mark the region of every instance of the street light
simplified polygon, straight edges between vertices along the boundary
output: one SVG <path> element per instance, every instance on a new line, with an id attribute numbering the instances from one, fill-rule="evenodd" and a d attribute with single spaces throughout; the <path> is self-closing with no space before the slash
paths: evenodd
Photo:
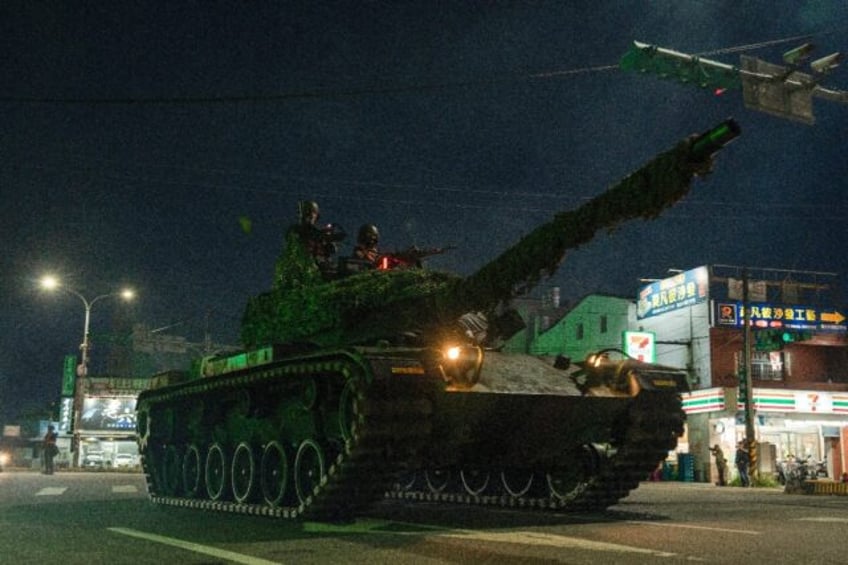
<path id="1" fill-rule="evenodd" d="M 87 377 L 88 372 L 89 352 L 90 343 L 89 336 L 90 315 L 93 305 L 100 300 L 112 297 L 120 297 L 126 301 L 130 301 L 136 296 L 132 289 L 126 288 L 121 291 L 99 295 L 90 300 L 76 290 L 61 283 L 59 279 L 46 274 L 40 281 L 41 287 L 48 291 L 52 291 L 57 289 L 62 290 L 79 298 L 85 307 L 85 316 L 83 341 L 80 346 L 81 354 L 81 361 L 77 368 L 77 377 L 74 389 L 73 414 L 73 467 L 79 467 L 80 435 L 80 415 L 82 410 L 84 397 L 84 387 L 81 380 Z"/>

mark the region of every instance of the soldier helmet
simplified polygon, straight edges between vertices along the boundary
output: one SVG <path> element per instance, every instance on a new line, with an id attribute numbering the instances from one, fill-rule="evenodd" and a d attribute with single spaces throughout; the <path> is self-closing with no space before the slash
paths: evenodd
<path id="1" fill-rule="evenodd" d="M 317 220 L 320 215 L 320 211 L 317 202 L 313 201 L 301 201 L 298 203 L 299 211 L 299 216 L 301 221 L 305 221 L 309 220 L 313 222 L 312 217 Z"/>
<path id="2" fill-rule="evenodd" d="M 379 240 L 379 232 L 377 227 L 372 224 L 365 224 L 360 227 L 358 235 L 358 244 L 375 245 Z"/>

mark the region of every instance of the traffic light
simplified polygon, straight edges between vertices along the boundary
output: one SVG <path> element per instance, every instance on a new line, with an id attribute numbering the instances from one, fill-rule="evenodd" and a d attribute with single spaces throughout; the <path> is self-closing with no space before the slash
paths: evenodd
<path id="1" fill-rule="evenodd" d="M 783 59 L 786 64 L 793 65 L 797 65 L 801 62 L 809 58 L 814 49 L 814 45 L 810 43 L 805 43 L 783 54 Z"/>
<path id="2" fill-rule="evenodd" d="M 754 348 L 758 351 L 776 351 L 781 349 L 785 342 L 782 334 L 786 332 L 781 332 L 773 330 L 759 330 L 754 333 Z"/>
<path id="3" fill-rule="evenodd" d="M 840 52 L 836 52 L 809 63 L 813 71 L 818 74 L 825 74 L 831 71 L 838 66 L 842 59 L 842 56 Z"/>
<path id="4" fill-rule="evenodd" d="M 780 338 L 781 342 L 785 344 L 798 342 L 810 339 L 812 336 L 812 332 L 807 331 L 787 330 L 783 330 L 780 334 Z"/>

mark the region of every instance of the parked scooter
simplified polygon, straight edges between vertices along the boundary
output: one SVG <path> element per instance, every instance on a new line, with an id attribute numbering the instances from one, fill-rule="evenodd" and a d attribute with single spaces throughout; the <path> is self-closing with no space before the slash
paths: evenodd
<path id="1" fill-rule="evenodd" d="M 826 460 L 822 461 L 816 461 L 809 457 L 805 459 L 798 459 L 790 456 L 789 458 L 778 463 L 778 481 L 785 486 L 785 492 L 790 493 L 799 492 L 803 492 L 804 481 L 828 477 Z"/>

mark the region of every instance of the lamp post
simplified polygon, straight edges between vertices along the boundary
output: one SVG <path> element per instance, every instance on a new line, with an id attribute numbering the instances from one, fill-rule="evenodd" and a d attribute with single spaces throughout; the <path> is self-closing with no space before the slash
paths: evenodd
<path id="1" fill-rule="evenodd" d="M 61 289 L 75 296 L 81 300 L 85 308 L 84 331 L 83 340 L 80 346 L 81 354 L 81 361 L 77 368 L 77 377 L 74 388 L 73 409 L 73 433 L 72 437 L 73 467 L 80 467 L 80 417 L 83 406 L 85 388 L 83 379 L 88 376 L 89 350 L 90 345 L 89 334 L 91 311 L 94 304 L 101 300 L 112 297 L 120 297 L 126 301 L 132 300 L 136 294 L 130 289 L 124 289 L 118 292 L 99 295 L 90 300 L 73 288 L 63 285 L 57 278 L 50 276 L 45 276 L 40 280 L 42 288 L 49 290 Z"/>

